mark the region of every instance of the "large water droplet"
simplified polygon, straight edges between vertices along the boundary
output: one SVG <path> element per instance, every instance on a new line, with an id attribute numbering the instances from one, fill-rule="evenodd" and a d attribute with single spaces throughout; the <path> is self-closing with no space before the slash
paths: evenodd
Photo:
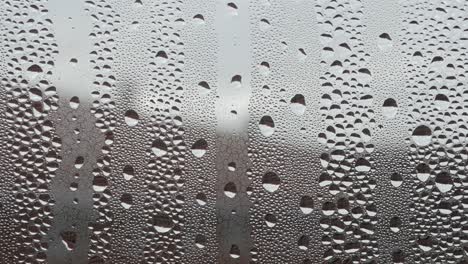
<path id="1" fill-rule="evenodd" d="M 65 245 L 66 249 L 70 251 L 74 249 L 76 244 L 77 236 L 76 232 L 72 231 L 64 231 L 60 233 L 60 235 L 62 239 L 62 243 Z"/>
<path id="2" fill-rule="evenodd" d="M 237 89 L 237 88 L 241 88 L 242 86 L 242 76 L 240 75 L 234 75 L 231 79 L 231 87 Z"/>
<path id="3" fill-rule="evenodd" d="M 305 235 L 304 235 L 300 237 L 298 241 L 298 246 L 300 250 L 304 250 L 304 251 L 308 249 L 310 241 L 310 240 L 309 236 Z"/>
<path id="4" fill-rule="evenodd" d="M 430 171 L 431 171 L 429 166 L 428 165 L 424 163 L 420 163 L 416 168 L 416 175 L 419 180 L 423 182 L 425 182 L 430 176 Z"/>
<path id="5" fill-rule="evenodd" d="M 121 196 L 120 200 L 121 206 L 125 208 L 125 209 L 129 209 L 132 206 L 133 202 L 133 198 L 131 194 L 125 193 Z"/>
<path id="6" fill-rule="evenodd" d="M 165 51 L 158 51 L 156 55 L 156 63 L 159 64 L 166 64 L 168 60 L 168 57 Z"/>
<path id="7" fill-rule="evenodd" d="M 435 184 L 438 189 L 443 193 L 447 192 L 451 190 L 453 186 L 453 181 L 451 176 L 448 172 L 444 171 L 436 175 L 435 180 Z"/>
<path id="8" fill-rule="evenodd" d="M 419 146 L 426 146 L 430 144 L 431 142 L 432 132 L 430 128 L 424 125 L 419 125 L 421 126 L 416 127 L 413 132 L 412 134 L 412 138 L 415 143 Z"/>
<path id="9" fill-rule="evenodd" d="M 377 44 L 380 49 L 384 51 L 390 50 L 393 46 L 393 42 L 390 36 L 386 33 L 382 33 L 379 37 L 377 41 Z"/>
<path id="10" fill-rule="evenodd" d="M 391 119 L 395 117 L 398 111 L 398 106 L 396 101 L 392 98 L 389 98 L 384 101 L 382 109 L 382 113 L 386 118 Z"/>
<path id="11" fill-rule="evenodd" d="M 30 88 L 28 91 L 29 96 L 30 100 L 34 102 L 38 102 L 42 100 L 42 91 L 36 88 Z"/>
<path id="12" fill-rule="evenodd" d="M 272 136 L 275 130 L 275 125 L 273 119 L 269 116 L 264 116 L 260 119 L 259 126 L 260 132 L 266 137 Z"/>
<path id="13" fill-rule="evenodd" d="M 156 139 L 152 144 L 152 148 L 151 148 L 153 153 L 158 157 L 164 156 L 167 152 L 167 147 L 163 140 L 159 139 Z"/>
<path id="14" fill-rule="evenodd" d="M 304 96 L 300 94 L 296 94 L 290 101 L 290 108 L 293 113 L 300 116 L 304 114 L 306 109 L 306 104 Z"/>
<path id="15" fill-rule="evenodd" d="M 167 215 L 163 213 L 159 213 L 155 215 L 153 215 L 151 223 L 152 225 L 158 233 L 166 233 L 170 231 L 174 226 L 174 224 L 171 218 Z"/>
<path id="16" fill-rule="evenodd" d="M 198 83 L 198 88 L 199 92 L 201 95 L 205 95 L 209 93 L 211 88 L 210 88 L 209 84 L 205 81 L 202 81 Z"/>
<path id="17" fill-rule="evenodd" d="M 420 249 L 426 252 L 430 251 L 431 250 L 433 245 L 432 238 L 429 236 L 425 236 L 417 240 L 417 243 Z"/>
<path id="18" fill-rule="evenodd" d="M 395 233 L 400 231 L 400 227 L 402 223 L 402 222 L 399 217 L 395 216 L 390 219 L 390 228 L 392 232 L 396 232 Z"/>
<path id="19" fill-rule="evenodd" d="M 391 176 L 391 183 L 394 187 L 398 187 L 402 185 L 403 181 L 403 179 L 401 175 L 402 174 L 397 173 L 393 173 Z"/>
<path id="20" fill-rule="evenodd" d="M 274 192 L 279 188 L 280 184 L 280 179 L 276 173 L 272 172 L 268 172 L 266 173 L 265 173 L 262 179 L 262 185 L 265 190 L 272 193 L 273 192 Z"/>
<path id="21" fill-rule="evenodd" d="M 313 201 L 312 197 L 308 196 L 302 196 L 300 202 L 300 209 L 304 214 L 308 214 L 312 213 L 314 205 L 314 201 Z"/>
<path id="22" fill-rule="evenodd" d="M 267 19 L 261 19 L 259 24 L 259 28 L 263 31 L 266 31 L 270 29 L 271 28 L 271 24 L 270 23 Z"/>
<path id="23" fill-rule="evenodd" d="M 200 158 L 205 155 L 206 152 L 208 147 L 208 143 L 203 139 L 198 139 L 192 146 L 191 151 L 194 156 L 198 158 Z"/>
<path id="24" fill-rule="evenodd" d="M 448 108 L 450 104 L 449 98 L 446 95 L 442 94 L 437 94 L 435 97 L 434 101 L 434 105 L 440 110 L 444 110 Z"/>
<path id="25" fill-rule="evenodd" d="M 371 165 L 369 161 L 363 158 L 359 158 L 358 160 L 357 158 L 355 169 L 356 167 L 356 171 L 361 172 L 367 172 L 371 170 Z"/>
<path id="26" fill-rule="evenodd" d="M 226 196 L 230 198 L 234 198 L 235 197 L 237 193 L 237 189 L 236 185 L 232 182 L 230 182 L 226 184 L 224 188 L 224 193 Z"/>
<path id="27" fill-rule="evenodd" d="M 266 225 L 271 228 L 275 226 L 277 222 L 277 219 L 275 215 L 271 214 L 266 214 L 264 218 L 265 220 Z"/>
<path id="28" fill-rule="evenodd" d="M 205 194 L 203 193 L 198 193 L 196 196 L 196 201 L 198 204 L 204 206 L 202 205 L 206 205 L 207 201 L 207 198 Z"/>
<path id="29" fill-rule="evenodd" d="M 128 126 L 133 127 L 137 125 L 139 120 L 139 115 L 133 110 L 127 110 L 125 114 L 124 120 Z"/>
<path id="30" fill-rule="evenodd" d="M 95 176 L 93 180 L 93 190 L 97 192 L 103 192 L 108 186 L 108 182 L 106 178 L 102 176 Z"/>
<path id="31" fill-rule="evenodd" d="M 240 258 L 240 250 L 238 246 L 236 245 L 232 245 L 230 250 L 229 254 L 231 258 L 236 259 Z"/>
<path id="32" fill-rule="evenodd" d="M 77 109 L 79 107 L 80 103 L 80 101 L 78 97 L 76 96 L 74 96 L 70 99 L 69 104 L 72 109 Z"/>
<path id="33" fill-rule="evenodd" d="M 134 176 L 135 172 L 133 167 L 130 165 L 125 165 L 123 169 L 123 175 L 124 179 L 128 181 L 129 180 L 131 180 Z"/>
<path id="34" fill-rule="evenodd" d="M 197 234 L 195 238 L 195 245 L 199 248 L 204 248 L 206 244 L 206 237 L 200 234 Z"/>
<path id="35" fill-rule="evenodd" d="M 264 61 L 265 62 L 260 62 L 262 63 L 258 66 L 260 74 L 262 74 L 264 76 L 268 76 L 270 73 L 270 65 L 269 63 Z"/>

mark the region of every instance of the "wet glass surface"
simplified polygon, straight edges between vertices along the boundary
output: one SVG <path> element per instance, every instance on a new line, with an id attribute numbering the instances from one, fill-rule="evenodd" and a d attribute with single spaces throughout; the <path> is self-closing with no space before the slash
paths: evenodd
<path id="1" fill-rule="evenodd" d="M 468 80 L 468 2 L 463 0 L 232 0 L 2 0 L 0 6 L 0 263 L 98 264 L 103 263 L 288 263 L 468 263 Z"/>

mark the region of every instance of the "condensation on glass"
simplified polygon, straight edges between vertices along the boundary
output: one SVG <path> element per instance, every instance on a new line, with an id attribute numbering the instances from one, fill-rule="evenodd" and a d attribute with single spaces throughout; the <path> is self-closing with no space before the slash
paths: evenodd
<path id="1" fill-rule="evenodd" d="M 250 263 L 468 263 L 468 2 L 464 0 L 72 0 L 1 0 L 0 11 L 0 263 L 100 264 L 105 263 Z"/>

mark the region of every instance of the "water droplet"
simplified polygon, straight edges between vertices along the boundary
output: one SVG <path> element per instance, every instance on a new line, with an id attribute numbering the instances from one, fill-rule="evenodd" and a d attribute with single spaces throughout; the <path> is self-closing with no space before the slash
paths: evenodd
<path id="1" fill-rule="evenodd" d="M 304 49 L 303 48 L 299 48 L 298 51 L 297 55 L 298 59 L 298 60 L 302 61 L 306 59 L 307 57 L 307 55 Z"/>
<path id="2" fill-rule="evenodd" d="M 135 173 L 134 168 L 130 165 L 125 165 L 123 169 L 123 175 L 124 179 L 128 181 L 132 179 L 133 178 Z"/>
<path id="3" fill-rule="evenodd" d="M 205 95 L 209 93 L 211 88 L 210 88 L 209 84 L 205 81 L 202 81 L 198 83 L 198 88 L 199 92 L 201 95 Z"/>
<path id="4" fill-rule="evenodd" d="M 449 99 L 446 95 L 442 94 L 437 94 L 435 97 L 434 102 L 435 106 L 440 110 L 445 110 L 449 107 L 450 103 Z"/>
<path id="5" fill-rule="evenodd" d="M 62 242 L 65 246 L 67 250 L 71 251 L 75 248 L 77 237 L 77 236 L 76 232 L 70 231 L 64 231 L 60 233 L 60 234 L 62 241 Z"/>
<path id="6" fill-rule="evenodd" d="M 235 89 L 241 88 L 242 86 L 242 76 L 240 75 L 234 75 L 231 79 L 231 87 Z"/>
<path id="7" fill-rule="evenodd" d="M 312 197 L 308 196 L 302 196 L 300 202 L 300 209 L 303 213 L 307 215 L 308 214 L 312 213 L 314 205 L 314 201 L 313 201 Z"/>
<path id="8" fill-rule="evenodd" d="M 290 101 L 290 108 L 293 113 L 300 116 L 304 114 L 306 109 L 306 104 L 304 96 L 300 94 L 296 94 Z"/>
<path id="9" fill-rule="evenodd" d="M 391 176 L 391 184 L 395 187 L 399 187 L 401 186 L 403 182 L 403 178 L 402 178 L 401 174 L 397 173 L 393 173 Z"/>
<path id="10" fill-rule="evenodd" d="M 359 158 L 358 160 L 357 158 L 355 169 L 359 172 L 369 172 L 371 169 L 371 165 L 368 160 L 367 160 L 363 158 Z"/>
<path id="11" fill-rule="evenodd" d="M 199 248 L 204 248 L 206 243 L 206 237 L 200 234 L 197 234 L 195 238 L 195 245 Z"/>
<path id="12" fill-rule="evenodd" d="M 238 246 L 236 245 L 232 245 L 230 250 L 229 254 L 231 258 L 236 259 L 240 258 L 240 250 Z"/>
<path id="13" fill-rule="evenodd" d="M 390 219 L 390 228 L 392 232 L 396 232 L 395 233 L 400 231 L 400 227 L 402 223 L 399 217 L 395 216 Z"/>
<path id="14" fill-rule="evenodd" d="M 279 187 L 280 183 L 280 179 L 276 173 L 272 172 L 269 172 L 265 173 L 262 179 L 262 185 L 265 190 L 271 193 L 276 191 Z"/>
<path id="15" fill-rule="evenodd" d="M 380 50 L 385 51 L 390 50 L 393 46 L 393 42 L 390 36 L 386 33 L 382 33 L 379 37 L 377 41 L 377 44 Z"/>
<path id="16" fill-rule="evenodd" d="M 275 125 L 273 119 L 269 116 L 264 116 L 260 119 L 259 126 L 260 132 L 266 137 L 272 136 L 275 130 Z"/>
<path id="17" fill-rule="evenodd" d="M 30 100 L 34 102 L 38 102 L 42 100 L 42 91 L 36 88 L 30 88 L 28 91 Z"/>
<path id="18" fill-rule="evenodd" d="M 160 65 L 165 64 L 166 64 L 168 60 L 168 56 L 167 56 L 166 52 L 161 50 L 162 51 L 158 51 L 156 55 L 156 63 Z"/>
<path id="19" fill-rule="evenodd" d="M 416 175 L 419 180 L 423 182 L 425 182 L 430 176 L 430 169 L 428 165 L 424 163 L 420 163 L 416 168 Z"/>
<path id="20" fill-rule="evenodd" d="M 76 96 L 74 96 L 70 99 L 69 104 L 72 109 L 77 109 L 79 107 L 80 103 L 80 101 L 78 97 Z"/>
<path id="21" fill-rule="evenodd" d="M 426 252 L 430 251 L 431 250 L 433 245 L 432 238 L 429 236 L 425 236 L 417 240 L 417 243 L 420 249 Z"/>
<path id="22" fill-rule="evenodd" d="M 228 13 L 233 16 L 238 15 L 238 8 L 236 4 L 232 2 L 231 2 L 227 4 L 228 9 Z"/>
<path id="23" fill-rule="evenodd" d="M 205 155 L 206 152 L 208 147 L 208 143 L 203 139 L 199 139 L 193 144 L 191 149 L 192 153 L 195 157 L 200 158 Z"/>
<path id="24" fill-rule="evenodd" d="M 198 204 L 203 206 L 206 205 L 207 201 L 207 198 L 205 194 L 203 193 L 198 193 L 196 196 L 196 200 Z"/>
<path id="25" fill-rule="evenodd" d="M 259 66 L 259 70 L 260 74 L 262 74 L 264 76 L 268 76 L 270 72 L 270 65 L 269 63 L 264 61 L 265 62 L 261 62 L 261 64 Z"/>
<path id="26" fill-rule="evenodd" d="M 270 22 L 266 19 L 261 19 L 260 22 L 259 27 L 262 31 L 266 31 L 271 28 Z"/>
<path id="27" fill-rule="evenodd" d="M 172 219 L 167 215 L 163 213 L 158 213 L 152 217 L 152 220 L 150 224 L 153 226 L 158 233 L 166 233 L 170 231 L 171 231 L 174 226 L 174 223 Z"/>
<path id="28" fill-rule="evenodd" d="M 74 165 L 76 169 L 80 169 L 83 166 L 84 162 L 84 158 L 82 156 L 78 156 L 75 160 L 75 165 Z"/>
<path id="29" fill-rule="evenodd" d="M 129 209 L 131 207 L 133 203 L 133 199 L 131 194 L 125 193 L 121 195 L 120 202 L 121 206 L 125 208 L 125 209 Z"/>
<path id="30" fill-rule="evenodd" d="M 203 25 L 205 22 L 204 16 L 200 14 L 196 14 L 193 18 L 193 20 L 195 23 L 195 24 L 199 25 Z"/>
<path id="31" fill-rule="evenodd" d="M 266 214 L 264 218 L 265 220 L 266 225 L 271 228 L 275 226 L 277 222 L 276 216 L 272 214 Z"/>
<path id="32" fill-rule="evenodd" d="M 382 113 L 386 118 L 391 119 L 395 117 L 398 111 L 398 108 L 397 103 L 393 98 L 389 98 L 384 101 L 382 109 Z"/>
<path id="33" fill-rule="evenodd" d="M 224 193 L 227 197 L 232 198 L 234 198 L 235 197 L 237 193 L 237 189 L 236 185 L 232 182 L 228 182 L 225 186 L 224 189 Z"/>
<path id="34" fill-rule="evenodd" d="M 125 112 L 125 116 L 124 118 L 125 122 L 128 126 L 133 127 L 137 125 L 139 120 L 139 116 L 135 111 L 130 109 Z"/>
<path id="35" fill-rule="evenodd" d="M 163 140 L 160 139 L 156 139 L 152 144 L 152 151 L 157 157 L 161 157 L 167 154 L 167 147 Z"/>
<path id="36" fill-rule="evenodd" d="M 419 146 L 426 146 L 430 144 L 431 143 L 432 133 L 431 129 L 428 127 L 424 125 L 419 125 L 421 126 L 416 127 L 413 132 L 412 134 L 412 138 L 415 143 Z"/>
<path id="37" fill-rule="evenodd" d="M 43 72 L 42 68 L 38 65 L 36 64 L 31 65 L 30 67 L 28 67 L 27 71 L 35 73 L 39 73 Z"/>
<path id="38" fill-rule="evenodd" d="M 310 241 L 310 238 L 306 235 L 304 235 L 300 237 L 298 241 L 298 246 L 300 250 L 304 250 L 304 251 L 308 249 Z"/>
<path id="39" fill-rule="evenodd" d="M 228 170 L 231 171 L 235 171 L 236 169 L 236 163 L 234 162 L 229 162 L 228 165 Z"/>
<path id="40" fill-rule="evenodd" d="M 97 192 L 103 192 L 108 186 L 108 182 L 106 178 L 102 176 L 95 176 L 93 180 L 93 190 Z"/>
<path id="41" fill-rule="evenodd" d="M 451 190 L 453 186 L 453 181 L 451 176 L 448 172 L 444 171 L 443 171 L 439 173 L 438 173 L 435 178 L 435 184 L 438 189 L 443 193 L 447 192 Z"/>

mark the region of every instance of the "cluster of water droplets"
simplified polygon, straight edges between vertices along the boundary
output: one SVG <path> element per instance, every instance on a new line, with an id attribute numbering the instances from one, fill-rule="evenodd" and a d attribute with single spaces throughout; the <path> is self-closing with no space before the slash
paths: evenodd
<path id="1" fill-rule="evenodd" d="M 117 115 L 114 113 L 115 103 L 112 98 L 112 91 L 115 87 L 116 79 L 112 70 L 113 69 L 116 37 L 118 33 L 117 25 L 120 21 L 119 17 L 112 8 L 108 1 L 102 0 L 98 1 L 86 1 L 86 10 L 92 20 L 93 26 L 93 30 L 89 35 L 93 42 L 93 49 L 90 53 L 90 63 L 93 67 L 94 71 L 91 112 L 95 118 L 95 125 L 104 136 L 104 144 L 101 149 L 101 153 L 97 159 L 95 168 L 92 171 L 93 207 L 95 211 L 96 217 L 95 221 L 89 223 L 90 237 L 90 242 L 89 255 L 90 263 L 100 263 L 106 261 L 111 250 L 113 213 L 110 207 L 109 202 L 115 198 L 108 187 L 111 183 L 112 146 L 114 142 L 114 130 L 117 124 Z M 79 102 L 79 98 L 72 98 L 70 102 L 71 107 L 76 106 Z"/>
<path id="2" fill-rule="evenodd" d="M 174 0 L 82 0 L 75 17 L 66 19 L 81 21 L 78 26 L 60 26 L 62 4 L 52 0 L 4 0 L 0 5 L 0 119 L 0 155 L 3 159 L 0 186 L 0 261 L 7 263 L 345 263 L 467 263 L 467 179 L 467 76 L 468 5 L 467 1 L 413 0 L 386 5 L 383 1 L 350 0 L 284 1 L 269 0 L 251 1 L 209 0 L 205 2 Z M 398 28 L 376 24 L 376 7 L 394 13 Z M 64 58 L 80 82 L 88 85 L 78 92 L 65 86 L 68 69 L 61 67 Z M 63 44 L 64 33 L 88 35 L 68 58 L 69 47 Z M 388 62 L 393 68 L 387 70 L 375 65 Z M 74 56 L 86 48 L 86 58 Z"/>
<path id="3" fill-rule="evenodd" d="M 184 213 L 182 209 L 186 199 L 181 192 L 185 179 L 185 159 L 186 149 L 182 119 L 180 114 L 181 100 L 183 94 L 182 77 L 184 62 L 183 45 L 176 22 L 181 18 L 180 5 L 179 1 L 158 2 L 153 8 L 151 16 L 152 24 L 152 31 L 150 37 L 152 41 L 150 49 L 151 55 L 149 61 L 151 70 L 149 88 L 152 93 L 150 103 L 153 108 L 153 112 L 147 127 L 150 139 L 148 153 L 150 158 L 144 180 L 146 185 L 145 192 L 144 208 L 146 225 L 143 230 L 144 242 L 143 255 L 146 263 L 177 263 L 183 254 L 182 233 L 184 222 Z"/>
<path id="4" fill-rule="evenodd" d="M 217 232 L 217 224 L 216 197 L 218 193 L 212 191 L 221 189 L 215 184 L 221 175 L 218 169 L 217 162 L 217 152 L 221 152 L 216 142 L 216 99 L 216 47 L 217 43 L 213 23 L 216 5 L 213 1 L 205 1 L 201 2 L 184 2 L 181 8 L 186 11 L 180 20 L 185 25 L 181 29 L 181 40 L 184 44 L 184 77 L 181 84 L 184 89 L 183 103 L 180 107 L 181 116 L 184 120 L 184 136 L 186 144 L 190 149 L 185 156 L 185 178 L 183 190 L 185 201 L 182 206 L 185 218 L 184 223 L 185 228 L 183 232 L 184 248 L 184 254 L 181 259 L 180 263 L 191 263 L 216 262 L 219 252 L 218 242 L 212 234 Z"/>
<path id="5" fill-rule="evenodd" d="M 410 1 L 404 4 L 404 23 L 402 37 L 406 67 L 406 87 L 411 93 L 409 99 L 409 123 L 410 163 L 413 169 L 411 176 L 413 190 L 410 203 L 411 216 L 409 220 L 413 245 L 413 263 L 466 263 L 466 245 L 467 239 L 466 226 L 468 222 L 466 211 L 467 205 L 466 188 L 467 184 L 466 165 L 468 154 L 466 146 L 467 126 L 466 104 L 467 100 L 467 36 L 466 31 L 468 27 L 466 15 L 468 3 L 439 1 Z"/>
<path id="6" fill-rule="evenodd" d="M 252 227 L 251 235 L 253 246 L 250 252 L 251 263 L 278 263 L 287 262 L 291 250 L 284 251 L 285 248 L 292 246 L 287 239 L 288 235 L 284 236 L 280 235 L 285 227 L 283 223 L 288 208 L 286 180 L 284 138 L 285 132 L 284 123 L 285 109 L 288 114 L 290 109 L 281 107 L 280 100 L 282 96 L 281 88 L 277 87 L 280 82 L 279 76 L 280 66 L 275 56 L 283 44 L 277 38 L 282 35 L 279 27 L 283 20 L 278 14 L 285 15 L 280 3 L 267 1 L 251 2 L 251 29 L 254 65 L 252 73 L 252 94 L 249 104 L 249 110 L 250 120 L 248 133 L 249 137 L 248 154 L 251 165 L 247 175 L 251 183 L 246 191 L 252 203 L 250 210 L 250 223 Z M 269 52 L 270 48 L 276 52 Z"/>
<path id="7" fill-rule="evenodd" d="M 11 150 L 4 164 L 10 164 L 14 167 L 10 171 L 14 176 L 14 183 L 11 190 L 15 200 L 15 215 L 13 219 L 15 223 L 16 249 L 15 259 L 9 261 L 17 263 L 38 263 L 46 261 L 47 257 L 48 243 L 45 238 L 53 222 L 52 208 L 55 202 L 51 196 L 49 186 L 61 162 L 60 152 L 62 144 L 49 117 L 58 107 L 58 99 L 57 90 L 51 81 L 54 70 L 54 58 L 58 52 L 53 33 L 50 29 L 53 23 L 47 15 L 46 1 L 7 1 L 1 4 L 6 6 L 7 17 L 5 21 L 9 27 L 3 43 L 8 49 L 7 65 L 8 69 L 7 74 L 2 77 L 1 84 L 6 91 L 6 103 L 8 107 L 5 122 L 9 123 L 8 142 L 6 146 Z M 4 257 L 7 262 L 9 257 Z"/>
<path id="8" fill-rule="evenodd" d="M 374 150 L 374 146 L 371 142 L 373 126 L 375 125 L 374 112 L 372 106 L 373 97 L 370 85 L 372 75 L 365 62 L 370 56 L 365 50 L 363 35 L 365 27 L 363 23 L 363 3 L 359 1 L 318 1 L 316 10 L 322 48 L 321 54 L 324 73 L 320 78 L 322 92 L 320 110 L 326 127 L 324 132 L 319 133 L 318 140 L 324 144 L 326 151 L 321 154 L 320 159 L 323 169 L 318 179 L 320 186 L 328 189 L 329 195 L 325 196 L 321 204 L 322 216 L 319 222 L 324 232 L 320 242 L 328 247 L 323 254 L 323 259 L 327 261 L 362 262 L 376 261 L 379 257 L 377 239 L 375 232 L 377 209 L 373 199 L 373 189 L 377 186 L 371 175 L 374 166 L 371 154 Z"/>

